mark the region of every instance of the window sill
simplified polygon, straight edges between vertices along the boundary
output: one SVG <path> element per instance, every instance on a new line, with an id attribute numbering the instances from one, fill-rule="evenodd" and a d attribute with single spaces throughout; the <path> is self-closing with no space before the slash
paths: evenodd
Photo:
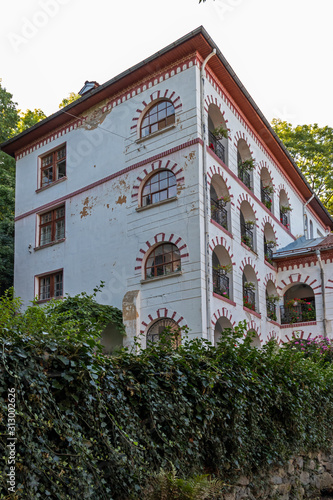
<path id="1" fill-rule="evenodd" d="M 312 321 L 305 322 L 301 322 L 297 323 L 281 324 L 281 328 L 283 329 L 288 328 L 297 328 L 301 326 L 313 326 L 317 325 L 317 321 L 315 320 L 310 320 Z"/>
<path id="2" fill-rule="evenodd" d="M 165 132 L 173 129 L 176 128 L 176 124 L 171 124 L 173 125 L 169 125 L 169 126 L 157 131 L 150 134 L 144 137 L 142 137 L 136 140 L 136 143 L 139 144 L 149 139 L 159 135 Z"/>
<path id="3" fill-rule="evenodd" d="M 34 192 L 38 193 L 47 189 L 55 185 L 65 181 L 67 180 L 67 176 L 65 176 L 60 179 L 49 184 L 45 186 L 39 188 Z"/>
<path id="4" fill-rule="evenodd" d="M 45 248 L 50 247 L 63 242 L 67 239 L 66 238 L 62 238 L 62 239 L 55 241 L 49 243 L 44 245 L 40 246 L 34 248 L 34 251 L 37 251 Z"/>
<path id="5" fill-rule="evenodd" d="M 257 312 L 247 308 L 248 307 L 243 306 L 243 310 L 246 312 L 250 313 L 261 319 L 261 314 Z"/>
<path id="6" fill-rule="evenodd" d="M 218 299 L 226 302 L 234 306 L 236 306 L 236 303 L 231 300 L 220 295 L 214 292 L 213 291 L 213 296 Z"/>
<path id="7" fill-rule="evenodd" d="M 38 304 L 43 304 L 51 301 L 52 300 L 61 300 L 65 297 L 62 296 L 58 296 L 60 297 L 53 297 L 46 299 L 39 299 L 35 302 Z"/>
<path id="8" fill-rule="evenodd" d="M 155 207 L 169 203 L 177 200 L 178 198 L 179 197 L 175 196 L 156 203 L 154 203 L 144 206 L 138 207 L 137 206 L 136 211 L 139 212 Z"/>
<path id="9" fill-rule="evenodd" d="M 175 271 L 175 272 L 165 275 L 155 277 L 141 280 L 140 282 L 141 284 L 145 284 L 170 278 L 177 276 L 181 276 L 183 274 L 182 271 Z"/>
<path id="10" fill-rule="evenodd" d="M 268 322 L 273 324 L 279 327 L 281 327 L 280 323 L 278 323 L 278 322 L 267 317 L 267 320 Z"/>
<path id="11" fill-rule="evenodd" d="M 221 230 L 231 238 L 233 238 L 233 236 L 229 231 L 212 219 L 210 219 L 210 222 L 215 226 Z"/>
<path id="12" fill-rule="evenodd" d="M 252 253 L 257 257 L 258 257 L 258 254 L 252 249 L 241 241 L 241 245 L 247 250 L 248 250 Z"/>

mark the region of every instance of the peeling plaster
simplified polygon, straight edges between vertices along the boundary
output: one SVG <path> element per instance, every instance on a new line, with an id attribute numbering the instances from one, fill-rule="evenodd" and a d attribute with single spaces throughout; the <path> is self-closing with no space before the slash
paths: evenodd
<path id="1" fill-rule="evenodd" d="M 95 202 L 97 198 L 93 198 L 89 199 L 87 196 L 83 202 L 83 207 L 81 211 L 80 210 L 81 219 L 84 217 L 91 215 L 92 208 L 94 207 L 94 202 Z"/>
<path id="2" fill-rule="evenodd" d="M 97 108 L 90 110 L 86 118 L 78 128 L 83 128 L 86 130 L 90 131 L 96 129 L 99 125 L 103 123 L 105 119 L 110 113 L 112 109 L 108 110 L 105 112 L 102 111 L 102 107 L 99 105 Z"/>
<path id="3" fill-rule="evenodd" d="M 116 204 L 120 204 L 120 205 L 124 203 L 126 203 L 126 197 L 124 194 L 123 196 L 119 196 L 118 201 L 117 199 Z"/>

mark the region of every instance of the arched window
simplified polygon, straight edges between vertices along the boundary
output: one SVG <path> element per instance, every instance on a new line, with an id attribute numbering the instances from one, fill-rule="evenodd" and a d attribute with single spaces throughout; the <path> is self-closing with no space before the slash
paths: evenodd
<path id="1" fill-rule="evenodd" d="M 181 270 L 181 262 L 180 253 L 176 245 L 169 243 L 166 243 L 156 246 L 149 255 L 146 262 L 145 271 L 145 278 L 148 279 L 168 275 Z"/>
<path id="2" fill-rule="evenodd" d="M 151 107 L 144 116 L 141 125 L 141 138 L 145 137 L 166 127 L 175 123 L 175 110 L 173 105 L 171 101 L 165 100 L 159 102 Z"/>
<path id="3" fill-rule="evenodd" d="M 167 170 L 162 170 L 151 176 L 144 186 L 142 192 L 142 198 L 141 205 L 146 206 L 157 203 L 176 196 L 177 194 L 177 183 L 175 175 L 171 171 Z"/>
<path id="4" fill-rule="evenodd" d="M 160 336 L 165 330 L 169 330 L 171 334 L 179 332 L 179 325 L 173 320 L 169 318 L 161 318 L 153 323 L 149 328 L 147 332 L 147 341 L 154 342 L 159 342 Z M 180 345 L 180 333 L 176 337 L 176 345 Z"/>

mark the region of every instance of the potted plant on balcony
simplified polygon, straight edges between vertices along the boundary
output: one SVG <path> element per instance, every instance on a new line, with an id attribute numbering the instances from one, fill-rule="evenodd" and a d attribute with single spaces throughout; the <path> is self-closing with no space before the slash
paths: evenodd
<path id="1" fill-rule="evenodd" d="M 217 200 L 220 206 L 225 207 L 228 202 L 230 202 L 231 198 L 229 195 L 222 195 L 222 196 L 217 199 L 219 200 Z"/>
<path id="2" fill-rule="evenodd" d="M 248 230 L 252 230 L 256 222 L 252 220 L 247 220 L 243 223 L 245 224 L 245 228 Z"/>
<path id="3" fill-rule="evenodd" d="M 263 186 L 262 188 L 265 193 L 270 194 L 270 195 L 274 193 L 274 187 L 270 185 L 265 185 L 267 186 Z"/>
<path id="4" fill-rule="evenodd" d="M 313 303 L 299 298 L 293 298 L 286 303 L 286 308 L 289 308 L 290 323 L 295 323 L 303 321 L 311 321 L 315 320 L 315 309 Z"/>
<path id="5" fill-rule="evenodd" d="M 277 302 L 279 301 L 280 297 L 277 295 L 268 295 L 267 293 L 266 298 L 267 310 L 267 314 L 268 318 L 274 321 L 277 321 L 277 316 L 275 308 Z"/>
<path id="6" fill-rule="evenodd" d="M 228 129 L 224 128 L 223 125 L 219 125 L 221 126 L 217 127 L 210 132 L 214 135 L 214 136 L 216 140 L 220 140 L 224 138 L 228 139 Z"/>
<path id="7" fill-rule="evenodd" d="M 244 171 L 242 170 L 251 171 L 255 168 L 255 160 L 251 158 L 252 159 L 247 159 L 243 161 L 239 162 L 238 166 L 239 170 Z"/>
<path id="8" fill-rule="evenodd" d="M 293 210 L 290 206 L 285 205 L 281 205 L 280 208 L 280 212 L 283 214 L 285 214 Z"/>
<path id="9" fill-rule="evenodd" d="M 217 271 L 221 272 L 221 274 L 225 275 L 230 273 L 232 270 L 232 264 L 222 265 L 218 264 L 217 266 L 213 266 L 213 268 L 216 272 Z"/>
<path id="10" fill-rule="evenodd" d="M 265 243 L 266 248 L 269 250 L 267 253 L 265 253 L 265 260 L 271 264 L 273 263 L 271 256 L 272 256 L 272 252 L 270 250 L 271 250 L 278 245 L 277 244 L 276 241 L 272 240 L 266 240 Z"/>
<path id="11" fill-rule="evenodd" d="M 244 291 L 255 291 L 256 288 L 255 283 L 248 281 L 246 282 L 244 282 L 243 289 L 244 287 Z"/>

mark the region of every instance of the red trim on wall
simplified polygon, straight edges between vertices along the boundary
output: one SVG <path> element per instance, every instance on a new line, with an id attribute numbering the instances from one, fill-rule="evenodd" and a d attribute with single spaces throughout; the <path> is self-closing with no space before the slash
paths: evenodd
<path id="1" fill-rule="evenodd" d="M 99 180 L 80 189 L 66 195 L 49 203 L 43 205 L 15 217 L 15 222 L 26 217 L 31 215 L 35 213 L 46 209 L 54 204 L 61 203 L 73 197 L 83 193 L 115 178 L 125 174 L 143 165 L 154 162 L 158 159 L 196 144 L 203 144 L 201 138 L 196 139 L 188 142 L 149 158 L 141 161 L 106 177 Z"/>
<path id="2" fill-rule="evenodd" d="M 243 310 L 246 312 L 248 312 L 252 314 L 261 319 L 261 314 L 256 312 L 257 311 L 254 311 L 245 307 L 246 306 L 243 306 Z"/>
<path id="3" fill-rule="evenodd" d="M 226 302 L 230 304 L 231 305 L 236 306 L 236 303 L 231 300 L 221 296 L 213 292 L 213 296 L 218 299 Z"/>

